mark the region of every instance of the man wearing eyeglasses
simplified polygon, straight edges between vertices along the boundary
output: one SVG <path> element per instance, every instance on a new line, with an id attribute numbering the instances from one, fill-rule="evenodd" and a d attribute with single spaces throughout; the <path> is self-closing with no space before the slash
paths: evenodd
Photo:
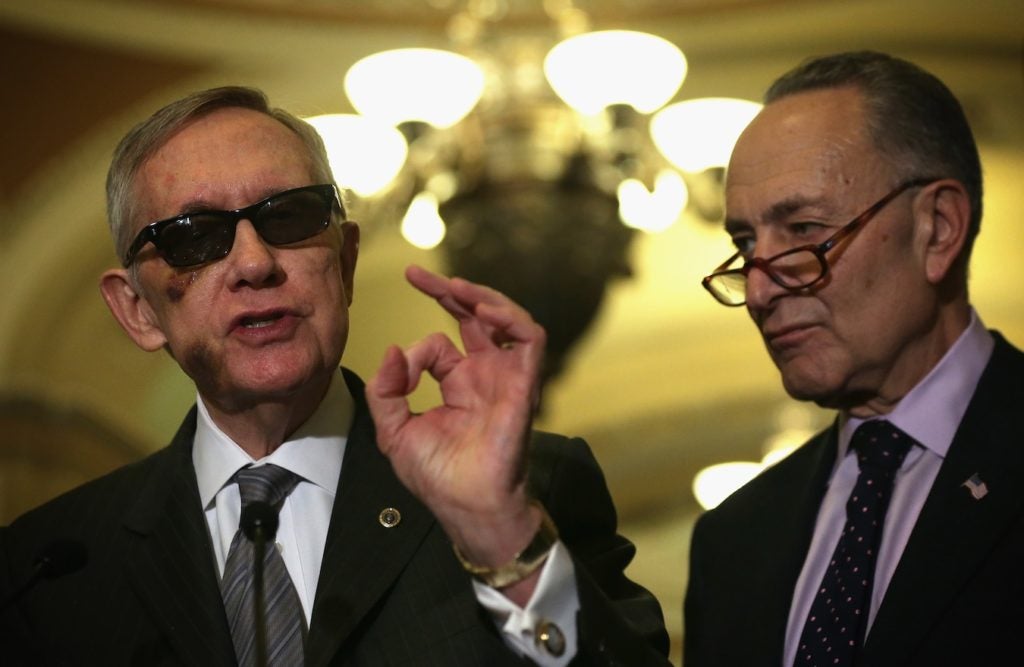
<path id="1" fill-rule="evenodd" d="M 967 283 L 969 255 L 981 220 L 982 182 L 977 148 L 959 102 L 939 80 L 909 62 L 878 53 L 857 51 L 810 60 L 779 79 L 766 94 L 766 106 L 743 133 L 731 157 L 726 184 L 726 228 L 738 251 L 704 280 L 704 287 L 725 306 L 746 306 L 791 397 L 838 410 L 834 424 L 701 517 L 693 530 L 685 618 L 685 667 L 712 665 L 997 665 L 1022 654 L 1017 644 L 1024 618 L 1024 420 L 1018 414 L 1024 401 L 1024 355 L 996 332 L 988 332 L 970 304 Z"/>
<path id="2" fill-rule="evenodd" d="M 404 350 L 391 346 L 368 386 L 339 366 L 348 331 L 359 236 L 337 195 L 322 143 L 308 124 L 268 105 L 263 93 L 241 87 L 203 91 L 168 105 L 128 134 L 118 148 L 107 180 L 111 230 L 123 265 L 102 275 L 101 293 L 123 329 L 144 351 L 166 350 L 197 385 L 197 401 L 168 448 L 32 511 L 0 532 L 0 634 L 4 664 L 361 665 L 666 665 L 667 639 L 658 602 L 622 573 L 635 549 L 616 532 L 614 508 L 597 464 L 583 441 L 530 432 L 545 334 L 523 309 L 489 288 L 410 267 L 407 280 L 458 320 L 463 350 L 436 333 Z M 444 405 L 413 415 L 406 399 L 425 370 L 439 382 Z M 25 588 L 38 575 L 60 577 Z M 68 563 L 84 547 L 87 562 Z"/>

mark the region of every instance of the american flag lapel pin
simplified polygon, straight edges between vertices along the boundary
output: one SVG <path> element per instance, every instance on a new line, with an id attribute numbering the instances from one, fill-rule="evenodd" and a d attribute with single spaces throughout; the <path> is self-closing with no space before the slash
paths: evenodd
<path id="1" fill-rule="evenodd" d="M 967 488 L 971 495 L 976 500 L 981 500 L 988 492 L 987 486 L 977 473 L 975 473 L 962 483 L 962 486 Z"/>

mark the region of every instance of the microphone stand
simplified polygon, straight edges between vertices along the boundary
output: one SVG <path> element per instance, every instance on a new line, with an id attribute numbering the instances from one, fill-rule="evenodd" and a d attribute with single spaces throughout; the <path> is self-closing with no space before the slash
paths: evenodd
<path id="1" fill-rule="evenodd" d="M 254 568 L 254 594 L 253 601 L 255 626 L 254 630 L 255 640 L 256 664 L 265 667 L 268 663 L 266 629 L 264 583 L 264 559 L 267 542 L 274 539 L 278 525 L 278 514 L 270 505 L 264 502 L 256 501 L 249 504 L 243 509 L 240 521 L 240 525 L 245 535 L 253 544 Z"/>
<path id="2" fill-rule="evenodd" d="M 75 540 L 67 539 L 58 539 L 43 547 L 37 554 L 33 561 L 33 570 L 30 577 L 22 584 L 6 599 L 0 605 L 0 613 L 15 604 L 42 579 L 52 580 L 77 571 L 84 567 L 88 559 L 87 551 L 84 544 Z"/>

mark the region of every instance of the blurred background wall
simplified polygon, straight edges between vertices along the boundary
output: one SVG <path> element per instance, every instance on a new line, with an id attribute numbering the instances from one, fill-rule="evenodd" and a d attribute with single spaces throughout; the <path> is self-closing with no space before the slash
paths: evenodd
<path id="1" fill-rule="evenodd" d="M 343 85 L 346 70 L 364 56 L 387 49 L 421 47 L 456 50 L 488 62 L 486 104 L 461 124 L 477 134 L 403 127 L 410 151 L 400 179 L 384 195 L 350 196 L 349 205 L 364 231 L 345 365 L 368 378 L 389 343 L 408 344 L 436 329 L 452 330 L 434 304 L 415 295 L 400 276 L 407 263 L 478 275 L 499 285 L 531 288 L 521 294 L 560 335 L 537 426 L 587 438 L 605 470 L 620 513 L 621 529 L 640 548 L 630 574 L 660 596 L 678 658 L 689 530 L 701 510 L 691 486 L 699 470 L 728 461 L 745 461 L 751 471 L 778 443 L 793 443 L 829 421 L 829 413 L 788 400 L 745 312 L 716 305 L 698 281 L 731 252 L 719 225 L 720 169 L 685 175 L 691 203 L 660 233 L 609 228 L 607 184 L 575 200 L 562 189 L 494 177 L 503 167 L 490 161 L 547 144 L 505 144 L 542 132 L 561 137 L 529 105 L 553 104 L 538 69 L 545 50 L 571 31 L 621 29 L 653 33 L 685 52 L 689 72 L 670 102 L 722 96 L 756 101 L 773 78 L 808 56 L 843 49 L 874 48 L 905 56 L 944 78 L 965 104 L 981 146 L 986 180 L 986 214 L 972 269 L 971 294 L 986 324 L 1024 346 L 1024 227 L 1020 224 L 1024 159 L 1024 6 L 1017 0 L 905 0 L 640 0 L 456 2 L 452 0 L 8 0 L 0 5 L 0 128 L 0 507 L 0 524 L 70 487 L 163 446 L 194 399 L 194 390 L 166 355 L 139 352 L 111 319 L 96 289 L 99 273 L 116 262 L 106 231 L 103 184 L 112 148 L 127 129 L 163 103 L 196 88 L 235 83 L 258 86 L 277 104 L 304 116 L 354 112 Z M 445 191 L 429 175 L 468 169 L 483 164 L 489 180 L 466 172 L 440 213 L 450 225 L 448 240 L 431 250 L 403 240 L 399 222 L 415 191 Z M 621 113 L 611 124 L 591 129 L 589 185 L 599 182 L 602 164 L 661 160 L 639 136 L 649 117 Z M 483 236 L 487 213 L 516 232 L 496 239 Z M 636 142 L 622 150 L 603 142 L 616 131 Z M 633 166 L 636 178 L 651 187 L 653 170 Z M 429 386 L 416 395 L 421 406 L 437 398 Z M 640 65 L 634 72 L 638 80 L 658 75 Z"/>

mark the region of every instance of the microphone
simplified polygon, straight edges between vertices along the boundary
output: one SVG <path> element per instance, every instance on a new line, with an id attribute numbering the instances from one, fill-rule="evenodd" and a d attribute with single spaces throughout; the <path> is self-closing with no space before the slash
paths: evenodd
<path id="1" fill-rule="evenodd" d="M 279 523 L 278 513 L 267 503 L 259 501 L 250 502 L 242 511 L 240 519 L 240 527 L 247 538 L 255 544 L 259 540 L 274 540 Z"/>
<path id="2" fill-rule="evenodd" d="M 253 583 L 254 591 L 253 601 L 254 605 L 254 624 L 256 664 L 262 666 L 267 665 L 267 651 L 264 584 L 264 555 L 267 541 L 274 539 L 279 523 L 278 513 L 266 502 L 254 501 L 242 509 L 240 520 L 240 528 L 245 536 L 253 543 L 254 571 Z"/>
<path id="3" fill-rule="evenodd" d="M 0 605 L 0 611 L 5 610 L 19 600 L 33 588 L 42 579 L 53 580 L 82 569 L 88 561 L 87 548 L 79 541 L 66 538 L 61 538 L 51 542 L 38 551 L 33 561 L 33 570 L 31 576 L 11 595 Z"/>

